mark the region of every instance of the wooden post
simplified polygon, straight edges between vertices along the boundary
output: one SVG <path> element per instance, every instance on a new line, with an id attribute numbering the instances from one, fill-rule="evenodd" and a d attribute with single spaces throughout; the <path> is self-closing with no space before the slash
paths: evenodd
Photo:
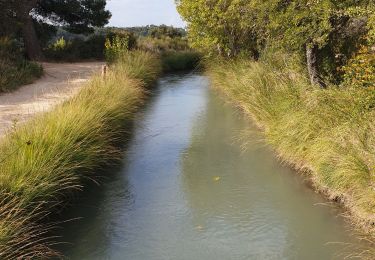
<path id="1" fill-rule="evenodd" d="M 106 78 L 107 74 L 107 69 L 108 71 L 107 65 L 103 65 L 102 68 L 102 77 L 105 78 Z"/>

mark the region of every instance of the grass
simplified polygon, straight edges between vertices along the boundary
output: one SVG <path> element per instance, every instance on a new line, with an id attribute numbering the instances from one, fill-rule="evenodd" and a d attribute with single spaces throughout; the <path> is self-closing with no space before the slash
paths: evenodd
<path id="1" fill-rule="evenodd" d="M 14 63 L 7 60 L 0 59 L 0 92 L 9 92 L 14 90 L 18 87 L 22 85 L 29 84 L 37 79 L 42 76 L 43 70 L 41 66 L 37 63 L 31 62 L 24 60 L 20 62 Z"/>
<path id="2" fill-rule="evenodd" d="M 306 172 L 310 175 L 316 189 L 324 193 L 331 199 L 342 203 L 348 210 L 353 221 L 374 236 L 375 214 L 375 88 L 355 88 L 351 86 L 331 86 L 327 89 L 322 89 L 310 85 L 304 73 L 292 58 L 281 54 L 276 54 L 269 58 L 264 58 L 258 62 L 241 59 L 233 61 L 217 60 L 208 63 L 208 72 L 214 87 L 223 93 L 255 120 L 258 125 L 264 132 L 267 141 L 277 152 L 281 159 Z"/>
<path id="3" fill-rule="evenodd" d="M 161 65 L 158 58 L 150 54 L 142 52 L 133 52 L 125 55 L 112 65 L 106 78 L 96 76 L 84 86 L 78 95 L 49 112 L 40 115 L 25 124 L 18 126 L 0 141 L 0 195 L 0 259 L 46 258 L 59 255 L 51 249 L 51 241 L 47 236 L 48 230 L 53 227 L 42 225 L 48 215 L 58 209 L 77 192 L 83 189 L 83 185 L 86 180 L 96 180 L 95 172 L 119 159 L 121 155 L 119 144 L 126 130 L 126 122 L 132 119 L 134 113 L 144 99 L 147 87 L 155 81 L 160 72 Z"/>

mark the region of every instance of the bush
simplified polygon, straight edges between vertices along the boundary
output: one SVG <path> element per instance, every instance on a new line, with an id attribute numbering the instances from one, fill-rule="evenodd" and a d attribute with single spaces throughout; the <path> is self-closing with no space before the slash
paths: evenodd
<path id="1" fill-rule="evenodd" d="M 76 61 L 93 59 L 98 60 L 102 60 L 106 58 L 111 61 L 115 61 L 117 55 L 124 50 L 133 50 L 136 45 L 136 39 L 132 33 L 122 32 L 113 32 L 112 31 L 99 34 L 94 34 L 85 39 L 83 35 L 80 39 L 76 34 L 75 38 L 71 37 L 69 41 L 63 36 L 48 45 L 44 50 L 45 56 L 49 59 L 57 61 L 67 61 L 72 62 Z"/>
<path id="2" fill-rule="evenodd" d="M 138 43 L 138 48 L 142 50 L 149 51 L 156 53 L 160 53 L 174 51 L 185 51 L 190 50 L 190 47 L 189 47 L 187 38 L 183 37 L 177 37 L 173 38 L 166 36 L 159 38 L 147 37 L 143 37 L 139 38 Z"/>
<path id="3" fill-rule="evenodd" d="M 5 37 L 0 39 L 0 92 L 7 92 L 13 90 L 22 85 L 31 83 L 38 78 L 43 74 L 43 70 L 41 66 L 35 63 L 27 61 L 23 56 L 23 51 L 18 42 Z"/>
<path id="4" fill-rule="evenodd" d="M 178 71 L 191 70 L 197 68 L 198 68 L 202 55 L 199 53 L 192 51 L 183 51 L 179 52 L 167 52 L 163 54 L 162 55 L 162 59 L 163 71 L 166 72 Z"/>
<path id="5" fill-rule="evenodd" d="M 129 50 L 129 38 L 126 36 L 122 37 L 118 35 L 117 35 L 112 38 L 113 39 L 107 38 L 107 39 L 105 43 L 105 54 L 107 62 L 111 63 L 115 61 L 117 58 L 122 56 L 128 52 Z"/>
<path id="6" fill-rule="evenodd" d="M 351 85 L 359 87 L 375 87 L 375 51 L 370 48 L 364 46 L 355 57 L 351 59 L 347 65 L 342 68 L 344 75 L 345 84 Z"/>
<path id="7" fill-rule="evenodd" d="M 104 35 L 91 35 L 86 41 L 82 42 L 81 40 L 81 44 L 78 48 L 79 55 L 78 56 L 83 59 L 90 59 L 90 58 L 99 60 L 103 60 L 105 57 L 105 41 L 106 39 Z"/>
<path id="8" fill-rule="evenodd" d="M 62 37 L 58 39 L 54 42 L 49 45 L 44 51 L 47 58 L 52 60 L 59 61 L 75 61 L 91 59 L 100 60 L 104 59 L 105 41 L 106 37 L 103 35 L 93 35 L 85 40 L 77 38 L 69 41 Z"/>

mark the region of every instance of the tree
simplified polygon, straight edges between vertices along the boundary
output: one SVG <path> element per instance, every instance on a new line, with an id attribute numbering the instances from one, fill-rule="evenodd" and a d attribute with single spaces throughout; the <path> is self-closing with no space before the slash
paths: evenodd
<path id="1" fill-rule="evenodd" d="M 36 19 L 40 22 L 53 24 L 65 27 L 67 30 L 78 33 L 83 33 L 92 31 L 95 26 L 101 27 L 108 23 L 108 21 L 111 16 L 110 12 L 105 10 L 106 4 L 106 0 L 8 0 L 10 1 L 0 0 L 2 3 L 6 4 L 11 15 L 21 23 L 22 27 L 22 32 L 27 54 L 30 59 L 42 59 L 42 54 L 41 49 L 36 32 L 34 24 L 34 20 Z"/>
<path id="2" fill-rule="evenodd" d="M 19 6 L 19 2 L 18 4 L 15 0 L 0 0 L 0 37 L 9 36 L 11 36 L 20 26 L 19 20 L 17 22 L 15 9 L 20 7 Z"/>
<path id="3" fill-rule="evenodd" d="M 364 13 L 350 11 L 354 8 L 359 9 L 370 10 L 369 7 L 372 1 L 368 0 L 348 0 L 344 1 L 338 0 L 272 0 L 262 1 L 258 0 L 259 12 L 263 16 L 262 20 L 268 22 L 267 29 L 272 41 L 277 42 L 286 49 L 294 51 L 304 51 L 305 53 L 307 67 L 311 83 L 323 87 L 326 85 L 322 77 L 320 68 L 322 64 L 321 59 L 329 59 L 333 60 L 337 57 L 345 56 L 349 57 L 359 46 L 362 38 L 367 32 L 366 24 L 367 22 L 367 17 Z M 324 49 L 327 52 L 322 55 Z"/>
<path id="4" fill-rule="evenodd" d="M 224 55 L 235 56 L 244 51 L 252 53 L 253 57 L 266 45 L 272 45 L 290 52 L 300 52 L 305 59 L 310 79 L 312 84 L 325 87 L 326 75 L 330 76 L 329 80 L 337 75 L 338 67 L 343 66 L 360 47 L 368 31 L 369 17 L 374 14 L 374 0 L 240 0 L 176 0 L 178 10 L 188 24 L 188 33 L 193 46 L 212 51 L 215 50 Z"/>
<path id="5" fill-rule="evenodd" d="M 253 12 L 254 7 L 249 0 L 218 0 L 214 1 L 200 0 L 193 1 L 187 0 L 177 0 L 177 8 L 179 12 L 188 24 L 189 39 L 194 47 L 202 48 L 211 51 L 217 51 L 221 54 L 227 56 L 236 56 L 241 51 L 250 51 L 253 55 L 256 50 L 256 41 L 257 41 L 254 18 L 255 13 Z"/>

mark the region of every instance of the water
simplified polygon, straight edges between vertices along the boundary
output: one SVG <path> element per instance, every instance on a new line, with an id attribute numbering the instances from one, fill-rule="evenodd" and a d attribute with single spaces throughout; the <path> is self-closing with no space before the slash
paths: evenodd
<path id="1" fill-rule="evenodd" d="M 322 205 L 325 201 L 303 183 L 303 178 L 278 162 L 271 150 L 258 140 L 256 130 L 248 120 L 209 89 L 207 78 L 197 75 L 173 75 L 160 80 L 156 93 L 147 106 L 138 116 L 133 135 L 127 149 L 122 169 L 110 175 L 102 186 L 86 194 L 71 211 L 68 217 L 83 216 L 82 220 L 72 222 L 64 227 L 64 240 L 70 243 L 63 247 L 64 254 L 71 259 L 216 259 L 323 259 L 342 258 L 343 243 L 349 243 L 353 241 L 346 225 L 338 215 L 339 211 L 334 205 Z M 250 132 L 254 140 L 243 148 L 244 133 Z"/>

